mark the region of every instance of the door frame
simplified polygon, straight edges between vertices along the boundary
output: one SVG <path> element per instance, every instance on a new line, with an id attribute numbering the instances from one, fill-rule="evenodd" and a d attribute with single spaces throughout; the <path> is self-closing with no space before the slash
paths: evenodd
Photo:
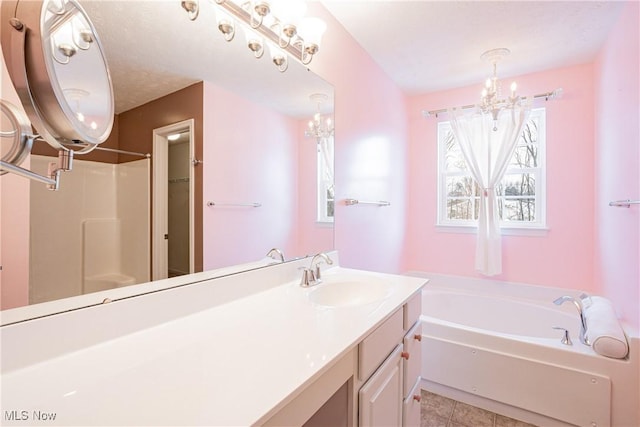
<path id="1" fill-rule="evenodd" d="M 195 119 L 189 119 L 153 130 L 152 183 L 153 189 L 152 218 L 152 281 L 167 278 L 168 274 L 168 240 L 164 237 L 168 232 L 168 147 L 169 143 L 167 136 L 174 133 L 189 131 L 189 160 L 190 164 L 189 173 L 189 273 L 195 273 L 195 181 L 194 165 L 195 153 Z"/>

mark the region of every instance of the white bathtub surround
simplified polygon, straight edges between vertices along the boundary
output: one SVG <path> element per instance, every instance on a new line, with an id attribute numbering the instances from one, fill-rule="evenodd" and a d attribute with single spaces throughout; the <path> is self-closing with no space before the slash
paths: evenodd
<path id="1" fill-rule="evenodd" d="M 314 303 L 310 297 L 318 288 L 301 288 L 299 267 L 308 267 L 310 259 L 296 261 L 121 300 L 111 303 L 2 327 L 2 411 L 56 412 L 56 419 L 50 425 L 260 425 L 337 369 L 354 368 L 344 359 L 368 333 L 387 319 L 424 285 L 423 279 L 372 273 L 333 267 L 324 272 L 324 280 L 331 281 L 343 275 L 350 280 L 380 280 L 390 285 L 385 299 L 367 304 L 331 307 Z"/>
<path id="2" fill-rule="evenodd" d="M 92 290 L 118 286 L 127 283 L 141 283 L 149 280 L 149 160 L 145 159 L 117 165 L 83 160 L 78 156 L 74 161 L 73 171 L 63 174 L 60 190 L 52 193 L 42 185 L 31 185 L 30 222 L 29 299 L 31 304 L 35 304 L 75 296 Z M 51 157 L 34 155 L 31 160 L 33 170 L 45 173 Z"/>
<path id="3" fill-rule="evenodd" d="M 626 357 L 629 350 L 627 340 L 623 330 L 618 320 L 611 301 L 602 297 L 594 296 L 584 300 L 584 305 L 585 317 L 587 325 L 587 335 L 592 346 L 595 352 L 601 355 L 608 357 L 622 359 Z"/>
<path id="4" fill-rule="evenodd" d="M 121 222 L 118 218 L 106 218 L 104 219 L 91 219 L 83 221 L 83 242 L 82 251 L 83 273 L 82 294 L 90 293 L 135 284 L 137 279 L 132 276 L 119 273 L 123 271 L 121 264 L 122 243 Z"/>
<path id="5" fill-rule="evenodd" d="M 538 425 L 551 426 L 577 425 L 582 426 L 640 426 L 640 416 L 638 412 L 640 367 L 640 342 L 637 335 L 629 335 L 629 355 L 625 360 L 603 357 L 577 340 L 580 321 L 574 306 L 557 306 L 552 301 L 560 295 L 573 295 L 571 291 L 520 284 L 420 273 L 431 280 L 423 292 L 423 389 Z M 553 325 L 568 329 L 573 341 L 572 347 L 561 343 L 562 331 L 554 330 Z"/>

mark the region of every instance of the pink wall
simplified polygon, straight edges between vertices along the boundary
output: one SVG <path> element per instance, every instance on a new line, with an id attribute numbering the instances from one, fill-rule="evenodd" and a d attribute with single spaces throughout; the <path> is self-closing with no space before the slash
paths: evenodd
<path id="1" fill-rule="evenodd" d="M 335 87 L 336 148 L 335 153 L 336 177 L 336 210 L 335 239 L 336 247 L 340 252 L 340 261 L 343 266 L 387 272 L 401 272 L 405 227 L 406 178 L 405 174 L 407 127 L 404 95 L 372 59 L 324 7 L 318 3 L 310 3 L 308 15 L 317 16 L 326 21 L 329 29 L 323 38 L 321 50 L 309 67 Z M 357 206 L 346 207 L 344 203 L 344 198 L 354 198 L 364 200 L 386 200 L 391 202 L 391 207 Z"/>
<path id="2" fill-rule="evenodd" d="M 495 278 L 500 280 L 588 290 L 594 290 L 593 272 L 594 228 L 593 202 L 594 139 L 593 134 L 594 117 L 593 106 L 593 70 L 591 64 L 514 77 L 503 76 L 504 81 L 516 80 L 521 94 L 535 94 L 547 92 L 559 87 L 564 88 L 564 95 L 561 99 L 538 104 L 547 108 L 547 230 L 536 235 L 503 236 L 503 273 Z M 420 111 L 469 104 L 479 96 L 480 85 L 411 97 L 408 103 L 410 133 L 409 164 L 408 230 L 405 269 L 464 276 L 481 277 L 474 269 L 476 234 L 443 231 L 436 227 L 437 203 L 437 121 L 446 119 L 446 115 L 438 118 L 423 118 Z"/>
<path id="3" fill-rule="evenodd" d="M 0 309 L 7 309 L 22 306 L 28 304 L 29 276 L 29 216 L 24 213 L 29 212 L 30 180 L 11 174 L 5 174 L 0 177 L 0 264 L 2 268 L 0 272 Z M 7 72 L 3 56 L 0 49 L 0 56 L 2 63 L 1 89 L 0 98 L 20 107 L 20 102 Z M 29 161 L 28 159 L 21 166 L 29 169 Z"/>
<path id="4" fill-rule="evenodd" d="M 627 208 L 608 207 L 609 201 L 624 199 L 640 199 L 640 99 L 639 75 L 640 52 L 638 23 L 640 19 L 640 7 L 638 2 L 628 2 L 595 63 L 595 113 L 597 118 L 595 130 L 596 170 L 595 224 L 596 244 L 595 248 L 596 270 L 596 282 L 599 291 L 613 300 L 620 316 L 640 330 L 640 205 Z"/>
<path id="5" fill-rule="evenodd" d="M 203 226 L 203 263 L 204 270 L 259 260 L 273 247 L 281 248 L 287 258 L 297 254 L 297 181 L 298 135 L 299 125 L 298 121 L 251 102 L 219 87 L 205 82 L 204 92 L 203 159 L 203 197 L 204 201 Z M 237 203 L 257 202 L 263 204 L 260 208 L 206 207 L 206 201 Z M 237 126 L 240 117 L 251 117 L 251 125 Z"/>

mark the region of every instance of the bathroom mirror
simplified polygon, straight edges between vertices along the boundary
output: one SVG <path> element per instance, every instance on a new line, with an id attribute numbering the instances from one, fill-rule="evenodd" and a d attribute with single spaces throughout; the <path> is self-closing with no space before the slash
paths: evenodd
<path id="1" fill-rule="evenodd" d="M 256 60 L 240 38 L 227 43 L 214 26 L 213 5 L 203 1 L 201 15 L 197 21 L 190 21 L 177 0 L 148 2 L 79 0 L 100 35 L 112 76 L 116 113 L 120 118 L 128 111 L 152 101 L 204 81 L 206 97 L 208 88 L 213 87 L 216 94 L 228 93 L 262 109 L 267 120 L 272 113 L 286 118 L 296 126 L 296 144 L 304 146 L 305 182 L 287 182 L 280 188 L 276 180 L 283 176 L 277 167 L 248 170 L 233 159 L 227 161 L 230 165 L 225 181 L 231 187 L 245 181 L 268 186 L 278 194 L 280 204 L 289 206 L 292 211 L 312 209 L 312 221 L 296 221 L 297 233 L 312 235 L 310 228 L 330 233 L 330 237 L 317 242 L 317 247 L 283 251 L 287 260 L 333 249 L 333 223 L 316 220 L 315 206 L 309 206 L 308 200 L 303 203 L 298 196 L 301 191 L 316 192 L 316 167 L 319 151 L 316 139 L 304 136 L 307 124 L 317 111 L 318 105 L 309 98 L 312 93 L 326 93 L 328 99 L 322 106 L 322 113 L 333 113 L 333 88 L 296 61 L 291 61 L 286 73 L 279 73 L 268 57 Z M 57 211 L 44 200 L 34 200 L 39 191 L 33 191 L 36 182 L 31 187 L 31 210 L 39 207 L 46 208 L 48 217 L 69 220 L 84 210 L 91 210 L 90 225 L 78 225 L 75 229 L 86 227 L 86 233 L 98 236 L 103 246 L 113 230 L 124 227 L 124 221 L 105 222 L 118 207 L 127 206 L 132 210 L 144 212 L 151 196 L 147 191 L 141 200 L 112 194 L 115 190 L 92 192 L 94 201 L 76 201 L 77 210 L 64 202 Z M 251 222 L 265 211 L 266 203 L 260 208 L 216 209 L 205 205 L 209 201 L 215 201 L 221 195 L 208 193 L 205 184 L 201 204 L 194 207 L 204 212 L 198 221 L 205 221 L 207 243 L 223 239 L 215 233 L 231 233 L 231 227 L 225 227 L 226 217 L 243 218 L 240 233 L 251 231 Z M 115 165 L 123 165 L 124 173 L 138 186 L 147 177 L 150 159 L 119 156 L 120 163 L 104 163 L 82 166 L 83 156 L 77 155 L 73 173 L 88 175 L 77 183 L 80 194 L 87 182 L 104 178 L 104 173 Z M 240 234 L 237 238 L 252 242 L 252 253 L 237 253 L 236 248 L 228 245 L 218 250 L 230 256 L 223 264 L 216 264 L 215 268 L 254 262 L 266 257 L 268 250 L 275 246 L 267 227 L 262 227 L 263 232 Z M 49 280 L 62 261 L 69 264 L 64 267 L 78 276 L 89 267 L 79 258 L 68 252 L 64 257 L 57 258 L 56 265 L 32 262 L 29 268 L 31 279 Z M 251 117 L 239 116 L 234 118 L 224 117 L 227 123 L 237 126 L 238 133 L 228 127 L 231 137 L 228 142 L 252 125 Z M 197 166 L 209 180 L 214 165 L 207 163 L 210 138 L 204 137 L 205 161 Z M 51 233 L 42 233 L 41 237 L 31 236 L 30 247 L 51 247 Z M 284 157 L 297 160 L 304 155 L 301 151 L 281 153 Z M 241 176 L 234 176 L 230 173 L 255 174 L 252 180 L 243 180 Z M 73 243 L 80 246 L 87 245 L 82 234 Z M 63 174 L 61 188 L 65 192 L 65 184 L 73 181 Z M 264 137 L 252 138 L 251 144 L 264 144 Z M 171 177 L 177 186 L 184 184 L 182 177 Z M 141 262 L 142 268 L 150 272 L 152 266 Z M 136 227 L 149 232 L 150 224 Z M 209 250 L 210 257 L 220 258 L 215 251 Z M 117 201 L 114 205 L 105 203 L 110 197 Z M 98 212 L 96 205 L 104 203 L 103 210 Z M 245 202 L 245 196 L 239 196 L 235 201 Z M 179 119 L 161 124 L 171 126 Z M 50 294 L 44 299 L 50 301 L 56 298 Z M 32 156 L 32 165 L 41 161 Z M 47 193 L 46 198 L 56 197 L 55 193 Z M 264 129 L 256 128 L 258 137 Z M 218 152 L 222 157 L 225 152 L 223 148 Z M 2 238 L 9 234 L 2 230 Z M 63 299 L 72 295 L 58 295 Z M 28 208 L 23 215 L 30 216 Z M 247 195 L 253 190 L 247 187 Z M 75 184 L 66 187 L 69 191 Z"/>

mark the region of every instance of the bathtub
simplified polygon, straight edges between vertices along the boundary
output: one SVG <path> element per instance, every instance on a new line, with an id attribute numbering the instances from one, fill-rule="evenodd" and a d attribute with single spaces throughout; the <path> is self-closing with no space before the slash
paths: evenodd
<path id="1" fill-rule="evenodd" d="M 640 426 L 639 406 L 638 336 L 629 336 L 630 352 L 626 360 L 610 359 L 599 355 L 578 340 L 579 320 L 575 307 L 570 303 L 559 307 L 551 302 L 561 295 L 579 296 L 579 291 L 421 273 L 411 273 L 431 280 L 423 291 L 422 328 L 422 387 L 427 390 L 542 426 Z M 561 341 L 564 332 L 553 327 L 568 329 L 573 345 L 565 345 Z"/>

